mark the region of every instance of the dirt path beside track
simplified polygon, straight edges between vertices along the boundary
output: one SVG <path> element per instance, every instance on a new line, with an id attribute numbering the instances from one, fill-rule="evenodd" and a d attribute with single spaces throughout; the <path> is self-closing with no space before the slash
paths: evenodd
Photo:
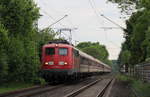
<path id="1" fill-rule="evenodd" d="M 109 97 L 132 97 L 130 96 L 131 94 L 131 90 L 129 86 L 129 83 L 122 81 L 116 80 L 114 83 L 114 84 L 111 89 L 111 91 Z"/>

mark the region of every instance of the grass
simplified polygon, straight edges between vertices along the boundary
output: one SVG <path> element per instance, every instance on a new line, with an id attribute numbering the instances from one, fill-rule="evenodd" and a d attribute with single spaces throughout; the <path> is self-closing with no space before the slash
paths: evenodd
<path id="1" fill-rule="evenodd" d="M 150 97 L 150 83 L 145 83 L 140 80 L 135 79 L 132 77 L 125 75 L 123 75 L 119 74 L 118 76 L 117 74 L 117 79 L 121 81 L 127 82 L 131 85 L 131 89 L 132 87 L 139 96 L 140 97 Z"/>
<path id="2" fill-rule="evenodd" d="M 1 85 L 0 88 L 0 93 L 3 93 L 17 90 L 25 88 L 28 88 L 33 86 L 33 84 L 25 83 L 15 83 L 17 82 L 13 83 L 12 82 L 10 83 L 6 83 Z"/>
<path id="3" fill-rule="evenodd" d="M 150 97 L 150 83 L 143 83 L 142 81 L 138 80 L 134 80 L 132 84 L 133 89 L 135 90 L 140 97 Z"/>
<path id="4" fill-rule="evenodd" d="M 117 80 L 126 82 L 130 82 L 129 83 L 133 81 L 133 78 L 130 77 L 126 75 L 118 74 L 117 76 Z"/>
<path id="5" fill-rule="evenodd" d="M 26 82 L 22 83 L 24 82 L 12 82 L 6 83 L 2 83 L 2 85 L 0 85 L 0 93 L 3 93 L 17 90 L 25 88 L 27 88 L 37 85 L 43 85 L 47 84 L 43 78 L 37 77 L 36 79 L 35 77 L 33 81 L 29 83 L 24 83 Z"/>

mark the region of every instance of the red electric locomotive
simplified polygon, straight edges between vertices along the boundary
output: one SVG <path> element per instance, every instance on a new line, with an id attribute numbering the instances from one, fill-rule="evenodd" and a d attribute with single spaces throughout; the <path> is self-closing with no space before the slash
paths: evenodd
<path id="1" fill-rule="evenodd" d="M 59 40 L 55 41 L 49 42 L 49 44 L 44 45 L 42 49 L 42 68 L 41 66 L 42 75 L 45 79 L 49 81 L 59 79 L 67 79 L 76 78 L 82 75 L 87 75 L 92 73 L 107 72 L 111 72 L 111 67 L 103 63 L 89 55 L 77 49 L 73 46 L 71 45 L 66 41 L 57 41 Z"/>

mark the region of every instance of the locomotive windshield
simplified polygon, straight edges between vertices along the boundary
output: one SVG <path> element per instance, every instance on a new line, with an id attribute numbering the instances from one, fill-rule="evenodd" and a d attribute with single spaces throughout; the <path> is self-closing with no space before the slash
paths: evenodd
<path id="1" fill-rule="evenodd" d="M 67 55 L 68 51 L 68 49 L 66 48 L 59 48 L 59 55 Z"/>
<path id="2" fill-rule="evenodd" d="M 54 55 L 55 53 L 55 48 L 46 48 L 46 55 Z"/>

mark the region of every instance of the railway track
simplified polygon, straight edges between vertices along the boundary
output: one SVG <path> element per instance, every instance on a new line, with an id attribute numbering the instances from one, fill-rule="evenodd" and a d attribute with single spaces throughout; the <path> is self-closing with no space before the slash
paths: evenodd
<path id="1" fill-rule="evenodd" d="M 32 97 L 62 97 L 72 92 L 73 91 L 75 91 L 82 87 L 86 86 L 90 84 L 94 84 L 98 81 L 94 81 L 97 79 L 101 80 L 101 78 L 99 77 L 92 77 L 85 79 L 79 82 L 72 84 L 65 84 L 65 86 L 60 88 L 53 91 L 50 91 L 46 93 L 43 93 L 39 95 L 31 96 Z"/>
<path id="2" fill-rule="evenodd" d="M 37 86 L 30 88 L 23 89 L 11 92 L 0 94 L 0 97 L 30 97 L 35 96 L 36 97 L 38 95 L 48 92 L 52 92 L 58 89 L 63 87 L 67 87 L 69 85 L 65 84 L 63 84 L 61 85 L 54 86 L 52 85 L 38 86 Z M 81 82 L 85 83 L 86 85 L 86 83 L 88 79 L 88 78 L 85 80 L 81 80 Z"/>
<path id="3" fill-rule="evenodd" d="M 109 92 L 108 94 L 106 94 L 107 92 L 105 91 L 109 90 L 110 93 L 109 86 L 112 85 L 114 83 L 115 79 L 111 79 L 108 83 L 109 84 L 105 84 L 107 85 L 102 89 L 101 93 L 100 91 L 99 94 L 95 97 L 108 97 L 109 96 Z"/>
<path id="4" fill-rule="evenodd" d="M 40 94 L 41 93 L 54 90 L 58 88 L 63 87 L 63 85 L 59 85 L 55 86 L 46 85 L 44 86 L 38 86 L 30 88 L 25 89 L 12 92 L 1 94 L 0 93 L 0 97 L 27 97 Z"/>
<path id="5" fill-rule="evenodd" d="M 5 93 L 7 94 L 0 95 L 0 97 L 102 97 L 103 94 L 104 96 L 105 91 L 109 86 L 110 82 L 111 84 L 112 79 L 109 78 L 111 77 L 101 77 L 97 76 L 99 77 L 91 77 L 81 81 L 74 84 L 63 84 L 55 86 L 51 86 L 49 85 L 37 87 L 32 88 L 28 89 L 23 89 L 25 90 L 9 93 Z M 93 93 L 93 91 L 97 91 L 98 92 L 93 94 L 95 94 L 96 94 L 96 96 L 92 96 L 88 94 L 89 92 L 91 95 L 91 90 L 92 92 Z M 102 86 L 99 88 L 95 86 L 97 86 Z"/>
<path id="6" fill-rule="evenodd" d="M 85 86 L 81 87 L 81 88 L 66 95 L 63 97 L 104 97 L 104 95 L 110 84 L 112 83 L 113 79 L 99 79 Z M 91 90 L 97 91 L 97 93 L 92 93 L 94 94 L 90 93 L 94 91 Z M 101 87 L 96 87 L 98 86 L 103 86 Z"/>

